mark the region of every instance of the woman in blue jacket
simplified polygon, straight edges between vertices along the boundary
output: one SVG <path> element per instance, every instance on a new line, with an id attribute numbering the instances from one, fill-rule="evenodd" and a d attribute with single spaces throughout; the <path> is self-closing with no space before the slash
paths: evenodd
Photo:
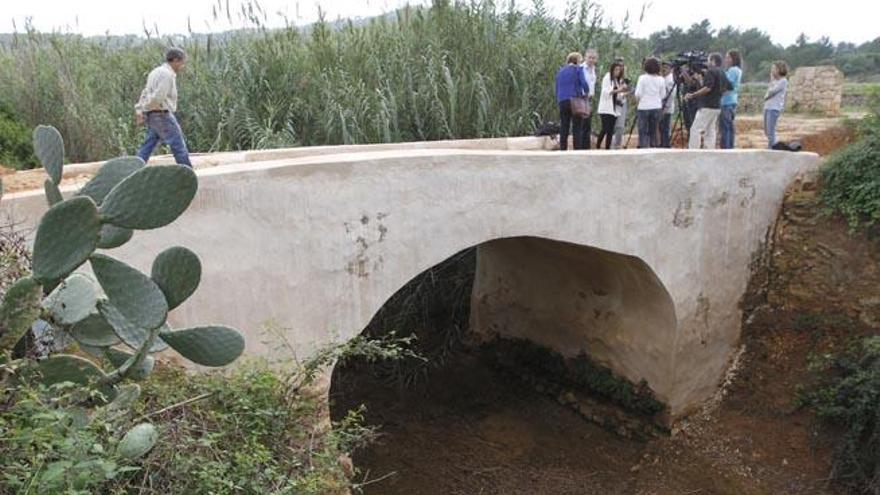
<path id="1" fill-rule="evenodd" d="M 583 59 L 581 53 L 573 52 L 568 55 L 566 64 L 558 72 L 556 78 L 556 93 L 560 114 L 560 130 L 559 141 L 561 150 L 567 150 L 569 133 L 573 136 L 574 150 L 586 149 L 582 134 L 583 119 L 573 115 L 572 110 L 571 99 L 588 94 L 588 84 L 584 72 L 580 66 Z"/>

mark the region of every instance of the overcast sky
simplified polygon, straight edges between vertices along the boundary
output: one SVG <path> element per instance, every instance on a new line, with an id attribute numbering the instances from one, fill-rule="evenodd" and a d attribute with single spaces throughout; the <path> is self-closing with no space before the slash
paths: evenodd
<path id="1" fill-rule="evenodd" d="M 802 31 L 813 40 L 826 34 L 835 42 L 846 41 L 860 43 L 880 37 L 877 19 L 880 8 L 875 0 L 836 0 L 831 3 L 818 1 L 754 0 L 697 1 L 690 0 L 598 0 L 609 19 L 619 26 L 628 10 L 631 14 L 633 34 L 643 37 L 668 25 L 685 27 L 707 17 L 715 27 L 730 25 L 743 28 L 756 27 L 769 33 L 775 42 L 790 45 Z M 195 32 L 226 30 L 231 26 L 225 19 L 221 22 L 212 20 L 212 10 L 217 0 L 0 0 L 0 32 L 12 32 L 15 21 L 20 31 L 27 17 L 40 30 L 61 30 L 91 35 L 108 33 L 115 34 L 142 34 L 144 25 L 157 26 L 162 34 L 185 33 L 189 19 Z M 377 15 L 408 3 L 404 0 L 335 0 L 329 1 L 259 0 L 268 15 L 268 25 L 284 25 L 280 13 L 296 24 L 308 23 L 316 19 L 319 4 L 331 20 L 340 17 Z M 563 0 L 545 0 L 545 5 L 560 16 L 567 2 Z M 517 4 L 527 9 L 531 0 L 517 0 Z M 644 5 L 646 13 L 642 22 L 638 19 Z M 496 0 L 497 5 L 506 5 L 507 0 Z M 242 0 L 228 0 L 233 5 L 240 4 Z M 422 0 L 408 2 L 412 4 L 426 3 Z"/>

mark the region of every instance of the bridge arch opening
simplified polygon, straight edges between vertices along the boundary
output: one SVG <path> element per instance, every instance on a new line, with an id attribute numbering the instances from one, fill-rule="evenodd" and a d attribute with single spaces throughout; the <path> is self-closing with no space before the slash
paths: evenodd
<path id="1" fill-rule="evenodd" d="M 373 479 L 396 472 L 385 482 L 368 485 L 367 493 L 480 493 L 521 493 L 527 485 L 533 493 L 557 493 L 566 486 L 589 486 L 590 480 L 583 477 L 604 462 L 612 471 L 622 457 L 639 456 L 640 446 L 625 437 L 646 437 L 664 431 L 666 393 L 671 389 L 676 326 L 675 310 L 669 293 L 648 265 L 637 257 L 534 236 L 495 239 L 456 253 L 410 280 L 381 307 L 362 334 L 372 337 L 416 335 L 414 350 L 425 358 L 393 361 L 349 360 L 333 369 L 330 392 L 331 418 L 339 420 L 352 410 L 364 406 L 366 421 L 384 432 L 377 443 L 353 454 L 355 465 Z M 599 458 L 590 439 L 611 445 Z M 563 484 L 558 469 L 570 469 Z"/>

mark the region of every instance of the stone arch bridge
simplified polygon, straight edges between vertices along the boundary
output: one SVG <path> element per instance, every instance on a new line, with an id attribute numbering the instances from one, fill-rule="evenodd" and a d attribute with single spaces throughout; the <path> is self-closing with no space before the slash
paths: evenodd
<path id="1" fill-rule="evenodd" d="M 172 314 L 172 323 L 222 322 L 245 330 L 249 354 L 273 354 L 279 345 L 261 331 L 268 322 L 278 326 L 301 357 L 319 346 L 358 335 L 390 296 L 415 276 L 467 247 L 478 246 L 477 271 L 472 299 L 471 330 L 482 336 L 515 336 L 532 340 L 569 357 L 586 351 L 593 359 L 633 381 L 646 380 L 656 397 L 668 405 L 671 419 L 687 413 L 713 394 L 738 350 L 742 314 L 739 306 L 753 266 L 779 213 L 785 190 L 819 164 L 817 155 L 761 151 L 701 151 L 657 150 L 550 153 L 541 138 L 313 148 L 216 155 L 199 159 L 200 190 L 189 210 L 169 227 L 139 234 L 115 255 L 145 270 L 157 252 L 177 243 L 198 252 L 204 264 L 203 284 L 190 301 Z M 1 209 L 23 225 L 32 225 L 46 208 L 41 190 L 7 195 Z"/>

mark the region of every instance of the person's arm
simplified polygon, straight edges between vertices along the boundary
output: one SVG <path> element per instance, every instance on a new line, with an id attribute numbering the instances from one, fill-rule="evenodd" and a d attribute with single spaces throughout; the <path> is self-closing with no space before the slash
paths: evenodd
<path id="1" fill-rule="evenodd" d="M 643 82 L 643 76 L 640 76 L 636 83 L 636 86 L 633 95 L 636 100 L 640 100 L 642 96 L 643 92 L 644 85 Z"/>
<path id="2" fill-rule="evenodd" d="M 577 71 L 578 75 L 579 84 L 585 95 L 589 96 L 590 92 L 588 82 L 585 75 L 585 69 L 581 68 L 582 69 Z"/>
<path id="3" fill-rule="evenodd" d="M 787 81 L 784 79 L 780 79 L 770 84 L 768 88 L 767 92 L 764 99 L 768 100 L 772 98 L 784 90 L 787 85 Z"/>
<path id="4" fill-rule="evenodd" d="M 172 76 L 163 71 L 156 74 L 156 78 L 153 84 L 148 84 L 147 94 L 142 104 L 143 111 L 156 110 L 160 110 L 163 103 L 164 103 L 172 89 L 174 82 Z M 148 91 L 150 86 L 154 86 L 152 91 Z"/>
<path id="5" fill-rule="evenodd" d="M 704 76 L 703 81 L 703 86 L 699 90 L 685 95 L 685 99 L 688 100 L 695 98 L 704 96 L 712 91 L 712 88 L 715 84 L 715 78 L 711 71 L 707 71 Z"/>

